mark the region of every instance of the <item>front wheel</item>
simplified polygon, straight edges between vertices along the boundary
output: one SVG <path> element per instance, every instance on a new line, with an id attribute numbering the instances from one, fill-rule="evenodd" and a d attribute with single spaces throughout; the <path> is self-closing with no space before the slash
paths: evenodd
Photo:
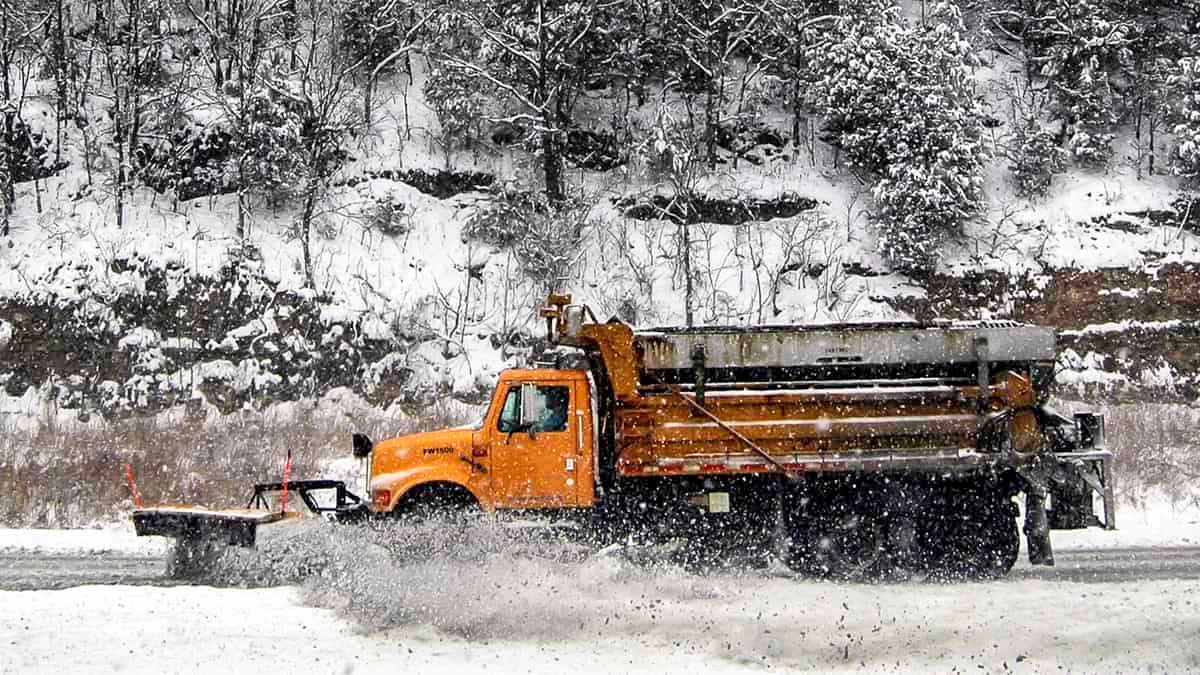
<path id="1" fill-rule="evenodd" d="M 465 489 L 456 485 L 435 483 L 417 486 L 401 497 L 390 514 L 393 518 L 403 521 L 412 522 L 466 520 L 479 515 L 482 511 L 474 496 Z"/>

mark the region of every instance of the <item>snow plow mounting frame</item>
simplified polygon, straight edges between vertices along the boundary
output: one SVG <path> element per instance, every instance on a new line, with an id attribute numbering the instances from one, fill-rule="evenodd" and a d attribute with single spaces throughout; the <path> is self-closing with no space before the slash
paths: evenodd
<path id="1" fill-rule="evenodd" d="M 287 482 L 286 489 L 299 495 L 302 501 L 311 513 L 332 518 L 339 521 L 355 520 L 365 516 L 367 508 L 362 499 L 347 489 L 344 481 L 329 479 L 310 479 Z M 255 484 L 253 493 L 247 504 L 248 509 L 268 509 L 270 505 L 266 497 L 267 494 L 284 491 L 285 483 L 279 482 Z M 314 497 L 313 493 L 322 490 L 334 490 L 336 495 L 333 506 L 324 506 Z"/>

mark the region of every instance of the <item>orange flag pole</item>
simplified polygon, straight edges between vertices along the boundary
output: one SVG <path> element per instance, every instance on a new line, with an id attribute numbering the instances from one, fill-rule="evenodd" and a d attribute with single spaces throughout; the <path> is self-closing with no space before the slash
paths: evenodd
<path id="1" fill-rule="evenodd" d="M 286 459 L 283 471 L 283 486 L 281 502 L 281 513 L 286 513 L 288 494 L 288 484 L 293 463 L 291 450 L 288 449 Z"/>
<path id="2" fill-rule="evenodd" d="M 143 508 L 143 503 L 141 497 L 136 485 L 133 468 L 131 463 L 127 462 L 125 465 L 125 472 L 127 483 L 131 493 L 134 503 L 137 508 Z"/>

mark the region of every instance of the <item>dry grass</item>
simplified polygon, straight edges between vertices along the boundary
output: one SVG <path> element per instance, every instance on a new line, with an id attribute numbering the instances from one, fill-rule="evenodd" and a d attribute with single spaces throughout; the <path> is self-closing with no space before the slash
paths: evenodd
<path id="1" fill-rule="evenodd" d="M 1139 501 L 1153 491 L 1160 491 L 1173 500 L 1200 503 L 1200 409 L 1174 404 L 1137 403 L 1107 406 L 1104 410 L 1108 444 L 1114 455 L 1114 471 L 1119 492 L 1130 501 Z"/>
<path id="2" fill-rule="evenodd" d="M 134 466 L 138 488 L 147 503 L 193 503 L 216 507 L 245 505 L 253 482 L 279 480 L 287 448 L 293 450 L 295 478 L 317 477 L 324 461 L 350 455 L 350 433 L 361 430 L 376 439 L 466 423 L 473 411 L 446 404 L 399 423 L 382 417 L 312 414 L 285 421 L 267 415 L 229 416 L 212 425 L 161 425 L 151 420 L 121 423 L 104 429 L 30 434 L 0 429 L 0 527 L 78 527 L 115 519 L 133 507 L 123 470 L 127 462 Z M 1141 403 L 1106 407 L 1108 445 L 1114 453 L 1114 471 L 1122 498 L 1137 502 L 1156 490 L 1173 499 L 1200 503 L 1200 409 L 1177 405 Z"/>
<path id="3" fill-rule="evenodd" d="M 315 413 L 284 420 L 265 415 L 229 416 L 211 424 L 160 424 L 153 420 L 130 421 L 95 430 L 21 432 L 0 429 L 0 527 L 79 527 L 116 519 L 133 507 L 124 472 L 127 462 L 134 468 L 137 486 L 145 503 L 186 503 L 217 507 L 244 506 L 255 482 L 280 480 L 287 450 L 293 450 L 293 478 L 319 477 L 321 463 L 334 458 L 350 456 L 350 434 L 359 430 L 377 439 L 468 422 L 469 410 L 445 405 L 403 422 L 361 415 L 353 419 L 343 414 Z"/>

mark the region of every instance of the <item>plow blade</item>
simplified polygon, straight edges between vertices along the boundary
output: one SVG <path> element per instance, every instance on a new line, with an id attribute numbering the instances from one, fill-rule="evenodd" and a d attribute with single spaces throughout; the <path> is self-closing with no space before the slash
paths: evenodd
<path id="1" fill-rule="evenodd" d="M 254 547 L 258 526 L 282 520 L 287 517 L 284 513 L 255 509 L 233 509 L 220 511 L 187 507 L 154 507 L 135 510 L 132 516 L 137 536 L 166 536 L 180 540 L 205 541 L 233 546 Z"/>
<path id="2" fill-rule="evenodd" d="M 137 536 L 166 536 L 184 542 L 254 547 L 259 526 L 304 517 L 299 513 L 284 510 L 272 503 L 270 496 L 290 490 L 311 515 L 341 522 L 355 522 L 366 517 L 368 510 L 360 498 L 347 490 L 343 481 L 324 479 L 290 481 L 285 483 L 263 483 L 255 485 L 247 507 L 239 509 L 212 509 L 188 506 L 154 506 L 137 509 L 131 514 Z"/>

